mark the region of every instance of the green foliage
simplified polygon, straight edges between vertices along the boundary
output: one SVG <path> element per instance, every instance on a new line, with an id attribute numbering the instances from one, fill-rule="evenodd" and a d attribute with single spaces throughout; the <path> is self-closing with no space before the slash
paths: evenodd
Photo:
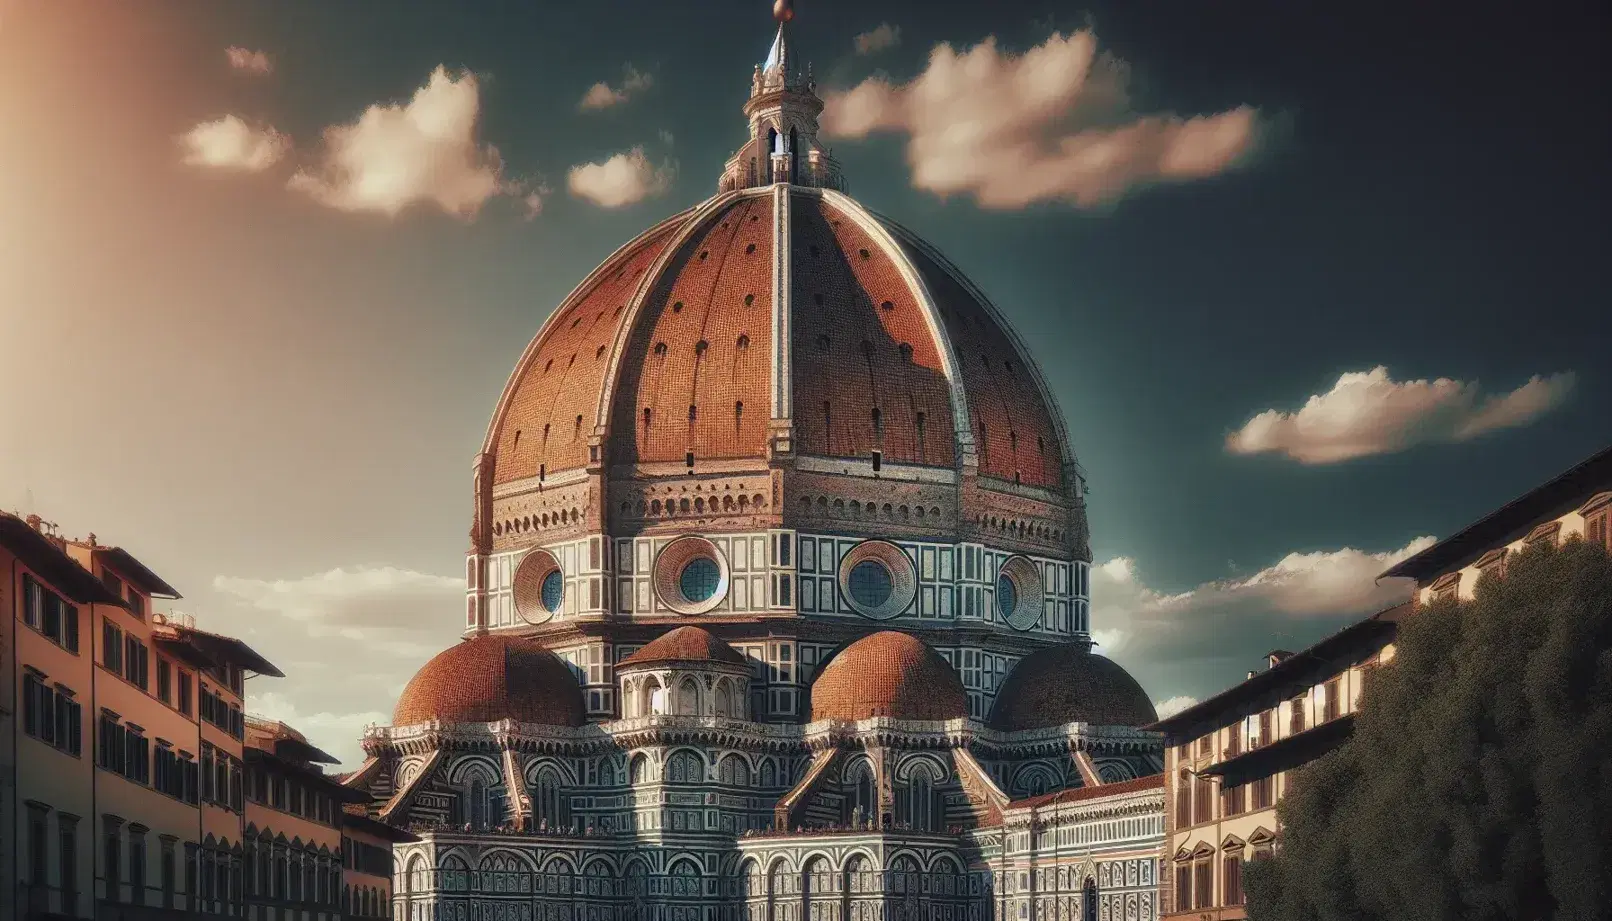
<path id="1" fill-rule="evenodd" d="M 1276 858 L 1247 868 L 1248 916 L 1255 921 L 1476 921 L 1607 918 L 1612 915 L 1612 562 L 1603 550 L 1573 538 L 1558 548 L 1545 543 L 1510 557 L 1504 578 L 1483 576 L 1471 602 L 1437 602 L 1410 616 L 1400 627 L 1394 659 L 1368 680 L 1351 742 L 1296 773 L 1294 791 L 1278 805 L 1281 840 Z"/>

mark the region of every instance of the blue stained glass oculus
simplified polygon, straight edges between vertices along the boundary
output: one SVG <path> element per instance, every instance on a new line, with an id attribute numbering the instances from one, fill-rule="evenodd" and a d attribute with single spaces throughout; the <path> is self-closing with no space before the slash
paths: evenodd
<path id="1" fill-rule="evenodd" d="M 1004 617 L 1011 617 L 1018 605 L 1018 597 L 1017 587 L 1012 578 L 1007 573 L 1003 573 L 998 576 L 996 600 L 998 608 Z"/>
<path id="2" fill-rule="evenodd" d="M 679 589 L 686 600 L 693 603 L 705 602 L 713 597 L 718 590 L 721 575 L 720 568 L 716 562 L 708 557 L 701 556 L 689 561 L 684 567 L 679 575 Z"/>
<path id="3" fill-rule="evenodd" d="M 541 602 L 544 608 L 552 613 L 557 613 L 560 609 L 564 594 L 564 579 L 563 574 L 560 570 L 556 569 L 549 572 L 544 578 L 541 585 Z"/>
<path id="4" fill-rule="evenodd" d="M 894 589 L 893 578 L 889 569 L 881 562 L 871 559 L 864 559 L 852 568 L 849 578 L 849 589 L 852 599 L 864 607 L 876 609 L 881 607 L 889 601 Z"/>

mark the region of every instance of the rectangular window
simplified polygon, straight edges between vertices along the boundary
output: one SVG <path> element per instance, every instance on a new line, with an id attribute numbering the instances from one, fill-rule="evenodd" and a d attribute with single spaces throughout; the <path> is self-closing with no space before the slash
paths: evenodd
<path id="1" fill-rule="evenodd" d="M 23 575 L 23 620 L 26 625 L 36 630 L 40 628 L 42 621 L 45 589 L 35 580 L 31 576 Z"/>
<path id="2" fill-rule="evenodd" d="M 1213 905 L 1212 878 L 1212 865 L 1210 859 L 1201 859 L 1194 864 L 1194 902 L 1196 907 L 1200 909 L 1207 908 Z"/>
<path id="3" fill-rule="evenodd" d="M 124 648 L 122 630 L 109 618 L 103 618 L 102 657 L 102 664 L 107 670 L 122 675 L 124 668 L 123 658 Z"/>
<path id="4" fill-rule="evenodd" d="M 1612 534 L 1609 534 L 1609 512 L 1603 511 L 1587 517 L 1585 529 L 1587 542 L 1607 549 L 1612 551 Z"/>
<path id="5" fill-rule="evenodd" d="M 192 715 L 193 710 L 192 701 L 192 682 L 189 673 L 182 670 L 176 670 L 176 679 L 178 706 L 179 712 L 187 716 Z"/>
<path id="6" fill-rule="evenodd" d="M 1224 817 L 1233 817 L 1244 813 L 1245 787 L 1241 785 L 1225 787 L 1222 792 L 1222 812 Z"/>
<path id="7" fill-rule="evenodd" d="M 47 855 L 46 813 L 43 809 L 30 807 L 28 830 L 29 868 L 28 878 L 31 885 L 43 889 L 48 886 Z"/>
<path id="8" fill-rule="evenodd" d="M 1270 744 L 1273 740 L 1274 710 L 1264 710 L 1258 716 L 1258 745 L 1262 747 Z"/>
<path id="9" fill-rule="evenodd" d="M 1252 809 L 1260 810 L 1272 807 L 1274 800 L 1274 776 L 1264 776 L 1252 782 Z"/>
<path id="10" fill-rule="evenodd" d="M 1188 771 L 1182 770 L 1179 775 L 1176 791 L 1176 827 L 1184 828 L 1192 825 L 1192 783 L 1191 776 Z"/>
<path id="11" fill-rule="evenodd" d="M 129 858 L 131 894 L 133 903 L 141 905 L 145 904 L 146 876 L 146 855 L 144 834 L 131 829 L 129 845 Z"/>
<path id="12" fill-rule="evenodd" d="M 166 659 L 159 658 L 157 664 L 157 696 L 163 703 L 172 705 L 172 667 Z"/>
<path id="13" fill-rule="evenodd" d="M 1212 808 L 1214 800 L 1213 785 L 1207 777 L 1199 776 L 1196 780 L 1193 800 L 1194 804 L 1194 824 L 1202 824 L 1213 820 Z"/>
<path id="14" fill-rule="evenodd" d="M 1290 702 L 1290 718 L 1289 735 L 1296 735 L 1304 731 L 1306 727 L 1305 712 L 1305 706 L 1308 695 L 1303 693 L 1293 698 Z"/>
<path id="15" fill-rule="evenodd" d="M 144 619 L 145 613 L 145 599 L 135 589 L 131 584 L 126 587 L 125 600 L 131 613 L 137 618 Z"/>
<path id="16" fill-rule="evenodd" d="M 75 820 L 58 815 L 58 858 L 62 913 L 71 917 L 77 914 L 78 889 L 77 882 L 78 869 L 77 862 L 76 827 Z"/>
<path id="17" fill-rule="evenodd" d="M 122 850 L 118 825 L 108 821 L 104 833 L 104 849 L 103 860 L 106 889 L 105 897 L 110 901 L 123 902 L 121 888 Z"/>
<path id="18" fill-rule="evenodd" d="M 1177 866 L 1176 877 L 1175 907 L 1177 911 L 1186 911 L 1193 909 L 1191 881 L 1192 883 L 1191 866 L 1184 863 Z"/>
<path id="19" fill-rule="evenodd" d="M 1241 879 L 1241 869 L 1242 861 L 1239 854 L 1228 854 L 1223 859 L 1223 903 L 1228 906 L 1239 906 L 1244 903 Z"/>
<path id="20" fill-rule="evenodd" d="M 1342 713 L 1341 696 L 1341 679 L 1335 678 L 1325 684 L 1325 711 L 1324 720 L 1330 721 L 1338 718 Z"/>
<path id="21" fill-rule="evenodd" d="M 1241 752 L 1242 723 L 1239 723 L 1226 728 L 1227 744 L 1225 751 L 1225 758 L 1237 757 Z"/>

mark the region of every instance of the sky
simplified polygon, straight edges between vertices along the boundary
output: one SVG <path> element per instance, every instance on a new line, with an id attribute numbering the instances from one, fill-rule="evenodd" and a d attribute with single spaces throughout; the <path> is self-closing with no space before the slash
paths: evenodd
<path id="1" fill-rule="evenodd" d="M 1166 710 L 1233 685 L 1272 648 L 1298 648 L 1406 594 L 1377 573 L 1612 442 L 1611 320 L 1603 262 L 1612 242 L 1609 13 L 1599 4 L 1559 3 L 1546 10 L 1353 3 L 1320 13 L 1296 3 L 800 2 L 792 32 L 826 99 L 825 136 L 859 201 L 923 233 L 978 283 L 1033 346 L 1089 476 L 1097 650 L 1125 664 Z M 460 632 L 473 457 L 508 373 L 553 306 L 612 250 L 658 220 L 712 195 L 724 159 L 745 139 L 741 105 L 774 31 L 768 2 L 517 4 L 0 0 L 0 505 L 127 548 L 178 587 L 201 627 L 244 637 L 290 676 L 251 680 L 249 705 L 352 761 L 363 725 L 385 721 L 407 677 Z"/>

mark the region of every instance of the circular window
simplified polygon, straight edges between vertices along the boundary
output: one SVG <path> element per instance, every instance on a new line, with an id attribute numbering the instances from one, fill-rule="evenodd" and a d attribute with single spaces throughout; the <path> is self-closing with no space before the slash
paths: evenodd
<path id="1" fill-rule="evenodd" d="M 916 596 L 917 581 L 915 569 L 909 556 L 893 543 L 871 539 L 857 545 L 842 559 L 839 569 L 839 580 L 841 591 L 848 605 L 861 616 L 880 620 L 895 617 L 907 612 Z"/>
<path id="2" fill-rule="evenodd" d="M 888 568 L 882 563 L 873 559 L 866 559 L 854 566 L 851 571 L 849 581 L 851 597 L 859 604 L 869 608 L 879 608 L 887 602 L 893 591 L 893 579 Z"/>
<path id="3" fill-rule="evenodd" d="M 1015 556 L 1005 561 L 1000 568 L 996 584 L 996 607 L 1002 618 L 1011 626 L 1019 630 L 1028 630 L 1038 625 L 1044 606 L 1044 588 L 1039 571 L 1027 557 Z"/>
<path id="4" fill-rule="evenodd" d="M 714 609 L 725 599 L 730 581 L 728 565 L 722 551 L 711 541 L 702 537 L 686 536 L 672 540 L 661 549 L 653 566 L 653 584 L 658 599 L 666 607 L 677 613 L 687 615 L 704 614 Z"/>
<path id="5" fill-rule="evenodd" d="M 1011 616 L 1017 606 L 1017 590 L 1013 581 L 1006 573 L 999 575 L 997 582 L 997 594 L 996 599 L 999 611 L 1006 617 Z"/>
<path id="6" fill-rule="evenodd" d="M 679 587 L 685 600 L 697 603 L 707 601 L 717 593 L 721 577 L 720 567 L 708 557 L 696 557 L 684 566 L 679 577 Z"/>
<path id="7" fill-rule="evenodd" d="M 525 554 L 516 568 L 513 580 L 513 597 L 517 614 L 529 624 L 540 624 L 561 613 L 564 596 L 564 574 L 556 557 L 550 551 L 538 549 Z"/>
<path id="8" fill-rule="evenodd" d="M 564 592 L 564 577 L 560 570 L 556 569 L 549 572 L 543 579 L 541 590 L 541 600 L 544 607 L 551 611 L 558 611 L 563 600 Z"/>

